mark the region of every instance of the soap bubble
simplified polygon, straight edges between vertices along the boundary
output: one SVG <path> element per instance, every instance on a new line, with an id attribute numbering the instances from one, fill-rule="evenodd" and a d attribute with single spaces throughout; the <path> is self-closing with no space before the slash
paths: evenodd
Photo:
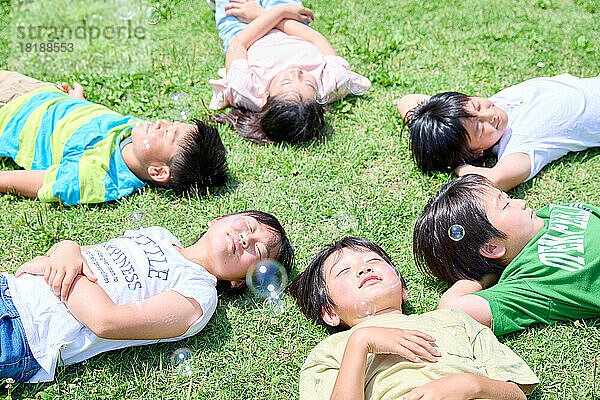
<path id="1" fill-rule="evenodd" d="M 399 269 L 395 267 L 390 267 L 390 268 L 396 276 L 396 277 L 393 278 L 388 280 L 388 286 L 391 288 L 393 288 L 401 284 L 401 273 Z M 396 278 L 397 276 L 397 280 Z"/>
<path id="2" fill-rule="evenodd" d="M 129 223 L 130 229 L 136 230 L 144 228 L 148 226 L 148 218 L 145 212 L 134 212 L 130 215 L 129 219 Z"/>
<path id="3" fill-rule="evenodd" d="M 358 226 L 357 225 L 356 221 L 352 215 L 346 211 L 340 211 L 337 215 L 337 227 L 341 230 L 349 230 L 354 229 Z"/>
<path id="4" fill-rule="evenodd" d="M 288 306 L 287 299 L 283 293 L 271 292 L 271 295 L 264 300 L 263 306 L 268 309 L 272 316 L 277 316 L 283 314 L 287 310 Z"/>
<path id="5" fill-rule="evenodd" d="M 116 17 L 123 20 L 130 20 L 136 15 L 136 11 L 131 1 L 127 0 L 114 0 L 115 14 Z"/>
<path id="6" fill-rule="evenodd" d="M 359 75 L 355 73 L 351 73 L 350 77 L 349 78 L 346 82 L 346 86 L 348 91 L 353 94 L 359 96 L 359 95 L 363 95 L 366 91 L 364 86 L 362 84 L 362 77 Z"/>
<path id="7" fill-rule="evenodd" d="M 186 348 L 179 348 L 172 353 L 170 357 L 170 361 L 172 365 L 172 366 L 177 367 L 186 364 L 192 357 L 192 353 L 190 349 Z"/>
<path id="8" fill-rule="evenodd" d="M 448 230 L 448 234 L 451 240 L 455 241 L 459 241 L 464 238 L 465 234 L 465 230 L 463 226 L 458 224 L 453 224 Z"/>
<path id="9" fill-rule="evenodd" d="M 376 311 L 375 306 L 371 300 L 366 299 L 362 299 L 355 303 L 354 305 L 355 311 L 356 311 L 359 318 L 367 318 L 372 316 L 375 312 Z"/>
<path id="10" fill-rule="evenodd" d="M 189 107 L 191 99 L 189 95 L 182 91 L 177 91 L 172 94 L 170 98 L 171 108 L 171 115 L 172 119 L 176 121 L 180 121 L 187 120 L 190 114 L 190 109 Z"/>
<path id="11" fill-rule="evenodd" d="M 279 297 L 281 292 L 287 283 L 287 273 L 284 267 L 278 262 L 274 260 L 266 259 L 259 262 L 259 263 L 249 268 L 246 275 L 246 282 L 251 291 L 260 297 L 265 298 Z"/>
<path id="12" fill-rule="evenodd" d="M 330 99 L 330 95 L 325 92 L 326 91 L 321 90 L 317 90 L 316 92 L 315 90 L 315 100 L 318 104 L 323 105 L 328 103 Z"/>
<path id="13" fill-rule="evenodd" d="M 152 24 L 153 25 L 158 23 L 161 18 L 160 12 L 154 7 L 148 7 L 145 11 L 145 20 L 148 24 Z"/>

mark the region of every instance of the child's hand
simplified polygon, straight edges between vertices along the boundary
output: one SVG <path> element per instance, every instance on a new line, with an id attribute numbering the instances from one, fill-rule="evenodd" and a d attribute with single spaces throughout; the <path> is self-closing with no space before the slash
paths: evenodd
<path id="1" fill-rule="evenodd" d="M 66 82 L 63 82 L 60 86 L 64 92 L 73 98 L 78 99 L 86 100 L 84 96 L 84 92 L 83 88 L 79 83 L 75 82 L 74 81 L 73 88 L 69 87 L 71 86 Z"/>
<path id="2" fill-rule="evenodd" d="M 300 5 L 292 4 L 288 4 L 281 7 L 285 7 L 285 18 L 296 20 L 302 22 L 310 23 L 314 21 L 314 17 L 313 12 L 309 9 Z"/>
<path id="3" fill-rule="evenodd" d="M 39 275 L 44 275 L 45 270 L 49 261 L 49 257 L 45 256 L 38 256 L 25 263 L 18 268 L 15 273 L 16 278 L 24 274 Z"/>
<path id="4" fill-rule="evenodd" d="M 422 359 L 432 362 L 437 362 L 436 357 L 440 357 L 442 353 L 430 344 L 436 339 L 420 331 L 385 327 L 366 327 L 357 329 L 351 336 L 358 336 L 357 340 L 361 341 L 366 347 L 367 353 L 382 354 L 398 354 L 410 361 L 418 363 L 423 362 Z"/>
<path id="5" fill-rule="evenodd" d="M 230 0 L 230 2 L 223 7 L 227 10 L 225 15 L 230 16 L 234 16 L 240 20 L 241 22 L 248 23 L 261 16 L 265 11 L 263 7 L 262 7 L 252 0 Z"/>
<path id="6" fill-rule="evenodd" d="M 476 386 L 476 382 L 478 378 L 474 375 L 466 373 L 460 373 L 434 380 L 414 389 L 402 397 L 402 400 L 465 400 L 472 399 L 474 394 L 472 391 Z"/>

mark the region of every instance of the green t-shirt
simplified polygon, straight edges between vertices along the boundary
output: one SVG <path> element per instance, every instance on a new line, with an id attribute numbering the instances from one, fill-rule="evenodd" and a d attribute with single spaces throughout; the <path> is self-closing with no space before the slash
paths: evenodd
<path id="1" fill-rule="evenodd" d="M 340 367 L 348 338 L 356 328 L 370 326 L 380 326 L 419 330 L 436 338 L 435 345 L 443 355 L 435 362 L 413 363 L 399 355 L 389 354 L 368 354 L 365 373 L 365 400 L 396 400 L 413 389 L 439 378 L 450 376 L 459 373 L 469 373 L 504 381 L 511 381 L 522 385 L 537 384 L 539 380 L 523 360 L 507 347 L 499 342 L 490 329 L 477 322 L 460 310 L 438 310 L 427 313 L 410 315 L 387 314 L 370 318 L 349 330 L 329 336 L 320 343 L 311 351 L 300 371 L 300 400 L 326 400 L 330 398 Z"/>
<path id="2" fill-rule="evenodd" d="M 556 321 L 596 317 L 600 316 L 600 208 L 582 203 L 574 203 L 566 205 L 548 205 L 535 213 L 544 220 L 544 227 L 525 247 L 505 269 L 496 285 L 475 294 L 484 298 L 489 302 L 493 323 L 493 332 L 498 335 L 524 329 L 535 322 L 549 324 Z"/>

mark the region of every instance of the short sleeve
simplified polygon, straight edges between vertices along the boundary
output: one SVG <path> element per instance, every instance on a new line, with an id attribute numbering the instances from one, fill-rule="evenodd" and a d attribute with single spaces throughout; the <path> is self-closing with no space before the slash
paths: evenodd
<path id="1" fill-rule="evenodd" d="M 473 348 L 473 354 L 476 359 L 484 364 L 489 378 L 504 381 L 509 381 L 524 385 L 538 384 L 539 380 L 530 368 L 521 358 L 505 345 L 499 342 L 491 330 L 471 318 L 460 310 L 455 310 L 465 322 L 465 326 Z"/>
<path id="2" fill-rule="evenodd" d="M 531 289 L 525 279 L 514 279 L 514 280 L 503 282 L 474 294 L 485 298 L 489 304 L 493 322 L 492 328 L 495 335 L 501 335 L 515 331 L 522 330 L 535 323 L 548 323 L 548 319 L 550 308 L 550 302 L 545 296 L 538 292 Z"/>
<path id="3" fill-rule="evenodd" d="M 218 72 L 222 79 L 209 80 L 209 83 L 213 89 L 213 95 L 209 107 L 210 109 L 217 110 L 224 108 L 228 106 L 241 107 L 256 112 L 260 111 L 262 104 L 262 97 L 266 89 L 257 73 L 250 68 L 247 59 L 239 59 L 234 61 L 226 73 L 224 68 Z"/>
<path id="4" fill-rule="evenodd" d="M 38 191 L 38 197 L 41 201 L 50 202 L 61 202 L 67 205 L 74 205 L 83 202 L 82 197 L 89 203 L 99 203 L 104 201 L 104 190 L 99 190 L 97 185 L 101 185 L 101 176 L 97 180 L 96 185 L 91 185 L 89 181 L 86 194 L 81 192 L 81 187 L 79 178 L 80 162 L 67 158 L 63 158 L 59 164 L 54 164 L 46 170 L 43 181 L 43 185 Z"/>
<path id="5" fill-rule="evenodd" d="M 340 366 L 340 363 L 329 350 L 333 349 L 334 343 L 331 342 L 336 335 L 332 335 L 323 341 L 313 349 L 302 367 L 300 374 L 300 400 L 327 400 L 330 398 Z"/>
<path id="6" fill-rule="evenodd" d="M 371 87 L 371 82 L 365 77 L 352 71 L 347 60 L 339 56 L 328 55 L 324 57 L 325 63 L 321 79 L 321 90 L 328 94 L 335 94 L 328 96 L 328 102 L 335 102 L 339 97 L 344 97 L 354 92 L 354 94 L 367 92 Z"/>

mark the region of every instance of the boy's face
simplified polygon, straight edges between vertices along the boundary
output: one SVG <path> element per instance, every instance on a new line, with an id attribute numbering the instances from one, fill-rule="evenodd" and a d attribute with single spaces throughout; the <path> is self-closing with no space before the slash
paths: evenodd
<path id="1" fill-rule="evenodd" d="M 180 140 L 186 136 L 193 129 L 195 125 L 179 122 L 173 122 L 165 120 L 157 120 L 156 122 L 135 126 L 132 131 L 132 143 L 134 146 L 134 153 L 138 159 L 146 166 L 161 164 L 165 164 L 178 152 Z"/>
<path id="2" fill-rule="evenodd" d="M 245 277 L 248 269 L 263 259 L 274 257 L 279 250 L 279 235 L 266 225 L 259 222 L 253 217 L 242 214 L 237 214 L 217 218 L 209 222 L 209 228 L 201 239 L 206 241 L 207 245 L 208 261 L 211 265 L 211 272 L 221 280 L 242 281 Z"/>
<path id="3" fill-rule="evenodd" d="M 469 136 L 469 146 L 471 150 L 477 153 L 478 157 L 482 155 L 484 151 L 495 145 L 505 132 L 508 124 L 508 117 L 505 111 L 500 108 L 495 106 L 489 99 L 480 97 L 470 97 L 468 102 L 465 106 L 465 111 L 472 115 L 472 118 L 467 118 L 462 120 L 462 124 Z"/>
<path id="4" fill-rule="evenodd" d="M 323 265 L 323 271 L 327 288 L 327 293 L 335 304 L 333 313 L 324 313 L 323 318 L 326 323 L 335 326 L 341 323 L 351 327 L 362 321 L 366 316 L 361 308 L 357 304 L 370 306 L 372 312 L 377 313 L 385 311 L 401 311 L 402 301 L 406 299 L 406 290 L 402 285 L 395 269 L 385 261 L 376 253 L 365 249 L 357 250 L 347 247 L 327 257 Z"/>
<path id="5" fill-rule="evenodd" d="M 489 221 L 494 227 L 502 232 L 506 235 L 506 239 L 494 239 L 483 248 L 482 254 L 487 257 L 494 258 L 502 257 L 511 261 L 544 226 L 544 221 L 536 215 L 534 211 L 526 205 L 525 200 L 517 199 L 512 199 L 504 192 L 495 188 L 486 188 L 481 195 L 482 203 Z"/>

